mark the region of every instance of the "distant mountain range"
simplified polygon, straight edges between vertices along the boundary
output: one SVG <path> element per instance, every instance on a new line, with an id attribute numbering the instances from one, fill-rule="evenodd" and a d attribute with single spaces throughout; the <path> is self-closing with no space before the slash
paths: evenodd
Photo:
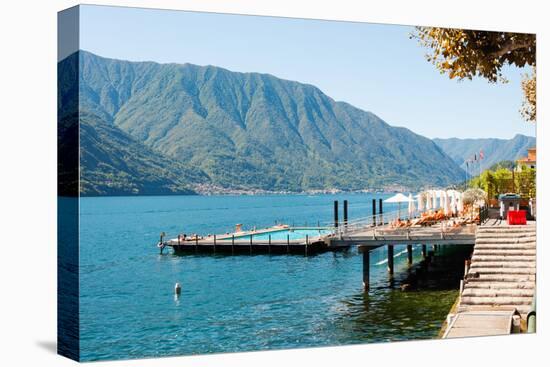
<path id="1" fill-rule="evenodd" d="M 281 79 L 268 74 L 232 72 L 218 67 L 187 64 L 160 64 L 152 62 L 131 62 L 104 58 L 85 51 L 81 51 L 58 63 L 59 74 L 78 66 L 79 76 L 81 194 L 89 195 L 193 193 L 200 187 L 211 187 L 279 191 L 388 189 L 394 187 L 415 189 L 427 186 L 445 186 L 459 181 L 465 176 L 460 167 L 434 142 L 405 128 L 391 126 L 372 113 L 361 110 L 343 102 L 336 102 L 314 86 Z M 61 88 L 60 101 L 69 100 L 78 88 L 67 83 Z M 62 107 L 67 103 L 60 103 L 60 116 L 66 115 Z"/>
<path id="2" fill-rule="evenodd" d="M 479 155 L 480 150 L 483 150 L 484 158 L 482 162 L 483 167 L 490 167 L 497 163 L 504 161 L 514 161 L 527 155 L 527 149 L 536 146 L 536 138 L 519 134 L 510 139 L 499 139 L 495 138 L 477 139 L 460 139 L 456 138 L 442 139 L 433 139 L 435 143 L 441 147 L 453 160 L 463 168 L 466 167 L 465 161 L 471 158 L 475 154 Z"/>

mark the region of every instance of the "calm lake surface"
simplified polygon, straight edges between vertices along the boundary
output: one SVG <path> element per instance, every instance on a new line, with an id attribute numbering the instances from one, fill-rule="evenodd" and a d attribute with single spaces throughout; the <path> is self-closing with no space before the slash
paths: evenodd
<path id="1" fill-rule="evenodd" d="M 389 282 L 385 262 L 386 250 L 382 247 L 371 254 L 371 289 L 367 295 L 362 290 L 362 259 L 356 249 L 307 257 L 296 255 L 173 255 L 170 249 L 160 256 L 156 243 L 162 230 L 172 239 L 179 233 L 224 233 L 233 230 L 235 223 L 243 223 L 245 228 L 272 226 L 275 221 L 298 225 L 327 223 L 332 219 L 332 200 L 349 199 L 350 219 L 371 215 L 372 195 L 368 194 L 334 195 L 114 197 L 82 198 L 80 210 L 80 290 L 81 360 L 118 359 L 336 345 L 431 338 L 435 337 L 456 297 L 463 258 L 453 249 L 443 249 L 437 256 L 457 259 L 452 270 L 420 283 L 412 291 L 402 291 L 400 286 L 409 274 L 403 245 L 395 248 L 396 275 L 393 282 Z M 183 284 L 180 298 L 174 298 L 173 287 L 176 282 Z M 414 246 L 415 263 L 421 262 L 420 246 Z M 384 211 L 395 209 L 387 204 Z"/>

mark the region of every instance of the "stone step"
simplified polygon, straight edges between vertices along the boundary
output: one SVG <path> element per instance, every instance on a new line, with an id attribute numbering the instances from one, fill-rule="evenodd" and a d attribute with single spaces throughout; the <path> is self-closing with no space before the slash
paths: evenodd
<path id="1" fill-rule="evenodd" d="M 504 237 L 500 238 L 492 237 L 483 237 L 485 238 L 476 237 L 475 243 L 501 243 L 505 244 L 528 243 L 536 243 L 538 239 L 531 237 Z"/>
<path id="2" fill-rule="evenodd" d="M 485 311 L 489 310 L 493 310 L 497 311 L 500 309 L 510 309 L 515 308 L 523 317 L 532 310 L 530 305 L 500 305 L 495 307 L 485 306 L 463 305 L 459 305 L 457 308 L 457 312 L 464 312 L 483 309 Z"/>
<path id="3" fill-rule="evenodd" d="M 475 251 L 471 259 L 472 263 L 481 262 L 493 262 L 497 261 L 510 262 L 536 262 L 536 255 L 506 255 L 508 254 L 500 255 L 479 255 Z"/>
<path id="4" fill-rule="evenodd" d="M 519 289 L 515 288 L 508 289 L 504 288 L 500 289 L 494 289 L 472 288 L 465 288 L 462 294 L 462 297 L 527 297 L 532 298 L 535 292 L 534 289 Z"/>
<path id="5" fill-rule="evenodd" d="M 500 305 L 498 306 L 507 305 L 521 305 L 530 306 L 532 302 L 532 297 L 482 297 L 462 296 L 460 302 L 461 305 Z"/>
<path id="6" fill-rule="evenodd" d="M 536 232 L 516 233 L 494 233 L 480 232 L 476 232 L 476 238 L 536 238 Z"/>
<path id="7" fill-rule="evenodd" d="M 534 243 L 516 244 L 490 244 L 488 243 L 484 244 L 476 243 L 474 249 L 508 249 L 512 250 L 523 249 L 536 249 L 536 244 Z"/>
<path id="8" fill-rule="evenodd" d="M 469 289 L 491 289 L 495 290 L 502 289 L 530 289 L 535 290 L 536 286 L 534 281 L 512 282 L 482 282 L 484 281 L 473 282 L 467 281 L 465 287 Z"/>
<path id="9" fill-rule="evenodd" d="M 475 244 L 526 244 L 524 243 L 532 244 L 536 244 L 536 239 L 527 237 L 525 238 L 496 238 L 492 237 L 490 238 L 476 238 Z"/>
<path id="10" fill-rule="evenodd" d="M 536 268 L 512 268 L 492 267 L 494 268 L 486 267 L 476 267 L 474 268 L 470 267 L 469 275 L 477 273 L 482 277 L 484 275 L 536 275 Z"/>
<path id="11" fill-rule="evenodd" d="M 497 256 L 501 257 L 508 256 L 536 256 L 536 249 L 479 249 L 474 248 L 473 256 Z"/>
<path id="12" fill-rule="evenodd" d="M 480 278 L 469 278 L 467 283 L 474 282 L 483 282 L 487 283 L 496 282 L 535 282 L 536 278 L 535 274 L 491 274 L 485 273 L 487 274 L 480 274 Z"/>
<path id="13" fill-rule="evenodd" d="M 504 232 L 508 231 L 523 232 L 527 232 L 536 231 L 536 226 L 534 225 L 517 225 L 509 226 L 505 225 L 493 226 L 482 225 L 477 227 L 477 231 L 484 232 Z"/>
<path id="14" fill-rule="evenodd" d="M 500 238 L 505 237 L 515 237 L 519 238 L 526 237 L 536 237 L 536 232 L 490 232 L 476 231 L 476 236 L 485 238 L 490 237 L 496 237 Z"/>
<path id="15" fill-rule="evenodd" d="M 501 268 L 505 269 L 528 268 L 536 268 L 536 262 L 527 261 L 485 261 L 475 262 L 473 261 L 470 266 L 470 269 L 485 268 Z"/>
<path id="16" fill-rule="evenodd" d="M 476 234 L 490 234 L 498 236 L 503 235 L 516 235 L 520 236 L 525 235 L 529 235 L 536 234 L 537 230 L 533 228 L 533 229 L 529 228 L 521 229 L 487 229 L 479 228 L 476 230 Z"/>

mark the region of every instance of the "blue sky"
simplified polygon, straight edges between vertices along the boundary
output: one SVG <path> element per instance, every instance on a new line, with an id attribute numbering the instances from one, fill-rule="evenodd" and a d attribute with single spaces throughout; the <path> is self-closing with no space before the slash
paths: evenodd
<path id="1" fill-rule="evenodd" d="M 535 126 L 522 120 L 518 111 L 522 103 L 521 76 L 526 70 L 506 67 L 505 75 L 510 81 L 506 84 L 490 84 L 484 79 L 458 82 L 440 74 L 424 57 L 426 51 L 414 40 L 408 39 L 413 27 L 391 25 L 200 13 L 160 10 L 97 6 L 81 6 L 80 48 L 102 56 L 128 60 L 186 63 L 220 66 L 234 71 L 270 73 L 278 77 L 315 85 L 335 100 L 344 101 L 376 114 L 391 125 L 406 127 L 427 137 L 490 137 L 511 138 L 517 133 L 535 136 Z"/>

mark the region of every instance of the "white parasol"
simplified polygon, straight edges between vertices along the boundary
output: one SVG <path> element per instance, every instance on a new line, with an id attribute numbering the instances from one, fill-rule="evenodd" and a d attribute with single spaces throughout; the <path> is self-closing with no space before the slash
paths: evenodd
<path id="1" fill-rule="evenodd" d="M 459 193 L 458 195 L 457 206 L 457 210 L 459 214 L 462 214 L 464 210 L 463 199 L 463 193 Z"/>
<path id="2" fill-rule="evenodd" d="M 413 217 L 414 213 L 416 212 L 415 201 L 412 196 L 412 194 L 409 194 L 409 198 L 408 196 L 409 201 L 408 210 L 409 218 Z"/>
<path id="3" fill-rule="evenodd" d="M 401 207 L 401 203 L 405 202 L 409 202 L 410 199 L 406 196 L 401 193 L 399 193 L 385 200 L 384 201 L 384 202 L 389 203 L 397 203 L 398 205 L 398 212 L 399 218 L 401 217 L 400 213 Z"/>
<path id="4" fill-rule="evenodd" d="M 450 202 L 450 198 L 446 190 L 443 193 L 443 199 L 444 201 L 443 205 L 444 213 L 446 216 L 450 216 L 451 214 Z"/>
<path id="5" fill-rule="evenodd" d="M 423 212 L 425 208 L 424 207 L 425 202 L 424 201 L 424 195 L 423 193 L 419 193 L 417 198 L 418 210 L 421 212 Z"/>

